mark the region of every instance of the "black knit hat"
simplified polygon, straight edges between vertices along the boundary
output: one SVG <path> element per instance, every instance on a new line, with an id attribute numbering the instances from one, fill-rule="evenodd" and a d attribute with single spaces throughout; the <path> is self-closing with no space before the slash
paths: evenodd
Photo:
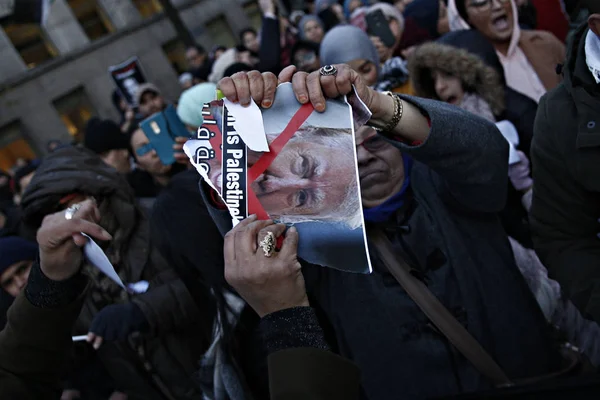
<path id="1" fill-rule="evenodd" d="M 118 125 L 109 119 L 103 120 L 94 117 L 88 121 L 85 131 L 84 144 L 85 146 L 97 154 L 102 154 L 111 150 L 124 149 L 129 149 L 129 141 L 127 135 L 121 131 Z"/>

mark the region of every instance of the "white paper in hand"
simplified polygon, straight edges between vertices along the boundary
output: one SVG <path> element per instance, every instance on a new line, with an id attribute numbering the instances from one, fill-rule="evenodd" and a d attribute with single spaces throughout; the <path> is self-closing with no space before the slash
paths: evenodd
<path id="1" fill-rule="evenodd" d="M 261 111 L 255 102 L 251 98 L 251 105 L 244 107 L 238 103 L 233 103 L 225 98 L 223 101 L 229 112 L 235 119 L 233 126 L 246 145 L 251 150 L 258 152 L 269 152 L 269 147 L 266 136 L 263 121 L 263 117 Z"/>
<path id="2" fill-rule="evenodd" d="M 507 141 L 509 145 L 509 157 L 508 164 L 512 165 L 520 162 L 520 157 L 515 147 L 519 144 L 519 138 L 518 133 L 514 125 L 510 121 L 504 120 L 496 123 L 496 125 L 503 136 Z"/>
<path id="3" fill-rule="evenodd" d="M 84 252 L 85 256 L 89 262 L 101 271 L 121 287 L 126 290 L 127 289 L 111 263 L 107 257 L 102 249 L 96 244 L 92 238 L 87 235 L 82 233 L 88 240 L 84 247 Z"/>

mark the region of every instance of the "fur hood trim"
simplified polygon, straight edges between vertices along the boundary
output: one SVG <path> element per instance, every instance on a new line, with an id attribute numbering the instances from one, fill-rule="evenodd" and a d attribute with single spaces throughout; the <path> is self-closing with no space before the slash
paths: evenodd
<path id="1" fill-rule="evenodd" d="M 417 96 L 439 100 L 436 94 L 431 73 L 432 69 L 439 70 L 459 78 L 462 82 L 465 92 L 476 94 L 486 101 L 496 116 L 500 115 L 505 110 L 505 93 L 499 74 L 493 68 L 488 66 L 479 57 L 464 50 L 438 43 L 426 43 L 415 49 L 408 62 L 409 74 Z"/>

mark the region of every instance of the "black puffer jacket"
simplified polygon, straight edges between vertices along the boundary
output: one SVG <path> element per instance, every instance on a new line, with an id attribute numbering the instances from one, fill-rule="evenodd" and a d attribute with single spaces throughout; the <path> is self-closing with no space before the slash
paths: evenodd
<path id="1" fill-rule="evenodd" d="M 101 224 L 113 235 L 113 239 L 104 250 L 112 261 L 117 271 L 126 284 L 144 280 L 150 282 L 150 288 L 146 293 L 128 298 L 124 296 L 114 296 L 114 303 L 133 301 L 143 312 L 150 326 L 150 332 L 142 337 L 130 337 L 128 343 L 106 343 L 99 349 L 98 354 L 119 387 L 125 390 L 131 399 L 200 399 L 201 395 L 191 377 L 201 354 L 196 338 L 200 322 L 199 312 L 186 287 L 150 242 L 149 224 L 138 208 L 133 193 L 127 183 L 117 172 L 88 150 L 75 147 L 67 147 L 59 150 L 47 157 L 38 169 L 22 200 L 25 221 L 32 227 L 38 227 L 44 216 L 60 209 L 60 200 L 66 195 L 78 193 L 96 197 L 102 214 Z M 99 309 L 93 286 L 78 321 L 81 331 L 86 332 Z"/>
<path id="2" fill-rule="evenodd" d="M 548 270 L 551 277 L 559 282 L 562 288 L 586 318 L 600 322 L 600 241 L 597 234 L 600 230 L 600 173 L 597 168 L 600 157 L 600 87 L 590 72 L 586 63 L 585 44 L 589 30 L 586 22 L 575 34 L 568 52 L 567 61 L 563 69 L 564 79 L 562 84 L 542 97 L 536 122 L 534 140 L 532 146 L 532 160 L 535 176 L 531 217 L 536 252 Z"/>

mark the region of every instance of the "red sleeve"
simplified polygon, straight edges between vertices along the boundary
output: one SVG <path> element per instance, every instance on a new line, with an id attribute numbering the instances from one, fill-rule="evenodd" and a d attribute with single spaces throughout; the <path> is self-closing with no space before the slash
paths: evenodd
<path id="1" fill-rule="evenodd" d="M 535 6 L 537 13 L 537 24 L 536 29 L 550 32 L 554 34 L 561 42 L 565 43 L 569 28 L 569 23 L 567 17 L 563 11 L 562 7 L 559 0 L 532 0 L 532 4 Z"/>

